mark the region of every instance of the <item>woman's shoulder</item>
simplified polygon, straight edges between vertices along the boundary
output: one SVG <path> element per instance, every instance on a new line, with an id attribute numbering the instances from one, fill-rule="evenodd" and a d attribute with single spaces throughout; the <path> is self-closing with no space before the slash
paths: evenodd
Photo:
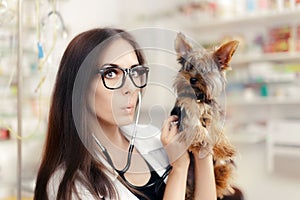
<path id="1" fill-rule="evenodd" d="M 61 166 L 54 171 L 54 172 L 49 180 L 47 188 L 48 196 L 49 200 L 56 199 L 59 187 L 65 173 L 65 167 Z M 75 184 L 76 190 L 78 194 L 78 198 L 75 197 L 75 194 L 72 198 L 72 199 L 77 200 L 77 199 L 86 200 L 91 200 L 95 199 L 92 194 L 88 191 L 86 187 L 78 181 L 75 181 Z"/>
<path id="2" fill-rule="evenodd" d="M 56 199 L 60 183 L 63 177 L 65 172 L 65 168 L 63 167 L 58 167 L 52 175 L 49 181 L 47 190 L 49 199 L 52 200 Z M 72 200 L 96 200 L 96 199 L 86 187 L 81 183 L 77 180 L 77 182 L 75 179 L 75 184 L 76 190 L 78 194 L 78 197 L 74 196 L 72 196 Z M 107 172 L 109 174 L 107 174 L 112 180 L 112 181 L 118 192 L 120 199 L 128 199 L 137 200 L 133 194 L 123 185 L 117 179 L 112 176 Z M 105 199 L 109 200 L 111 198 L 105 197 Z"/>
<path id="3" fill-rule="evenodd" d="M 65 171 L 64 167 L 61 166 L 57 168 L 51 176 L 48 183 L 47 188 L 48 198 L 51 199 L 56 199 L 57 194 L 60 183 L 64 175 Z"/>

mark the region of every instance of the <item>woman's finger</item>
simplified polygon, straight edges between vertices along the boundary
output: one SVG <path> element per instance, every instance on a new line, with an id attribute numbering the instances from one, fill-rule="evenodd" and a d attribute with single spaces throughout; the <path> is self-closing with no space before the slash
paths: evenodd
<path id="1" fill-rule="evenodd" d="M 177 133 L 178 129 L 177 127 L 177 123 L 176 123 L 178 118 L 176 117 L 178 116 L 170 116 L 170 117 L 166 119 L 163 125 L 162 129 L 161 140 L 163 144 L 164 145 L 168 145 L 174 138 Z"/>
<path id="2" fill-rule="evenodd" d="M 163 125 L 161 137 L 162 144 L 163 144 L 168 156 L 169 161 L 173 164 L 172 165 L 180 167 L 184 167 L 188 166 L 189 162 L 189 158 L 186 145 L 183 143 L 179 143 L 176 138 L 178 133 L 178 117 L 176 116 L 169 116 L 165 121 Z"/>

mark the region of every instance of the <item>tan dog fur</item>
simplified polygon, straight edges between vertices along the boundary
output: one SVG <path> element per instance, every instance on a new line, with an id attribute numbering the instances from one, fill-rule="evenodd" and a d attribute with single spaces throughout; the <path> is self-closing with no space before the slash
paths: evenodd
<path id="1" fill-rule="evenodd" d="M 217 196 L 220 198 L 233 192 L 232 185 L 234 166 L 233 158 L 237 152 L 224 133 L 222 121 L 224 115 L 223 111 L 216 101 L 216 97 L 224 90 L 226 82 L 226 70 L 230 69 L 230 60 L 238 45 L 238 41 L 231 41 L 224 44 L 218 48 L 210 51 L 205 49 L 196 49 L 188 42 L 183 34 L 179 33 L 176 39 L 175 44 L 178 60 L 182 66 L 175 79 L 174 86 L 177 96 L 175 107 L 179 107 L 184 110 L 185 114 L 181 120 L 179 126 L 178 141 L 189 144 L 189 152 L 199 152 L 199 156 L 207 153 L 213 153 L 215 178 L 216 182 Z M 188 184 L 186 199 L 193 199 L 193 185 Z"/>

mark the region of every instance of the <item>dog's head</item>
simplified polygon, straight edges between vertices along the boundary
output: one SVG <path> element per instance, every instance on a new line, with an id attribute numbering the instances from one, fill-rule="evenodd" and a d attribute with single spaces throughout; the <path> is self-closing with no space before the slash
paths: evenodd
<path id="1" fill-rule="evenodd" d="M 187 41 L 185 37 L 182 33 L 178 33 L 175 43 L 175 49 L 177 53 L 178 61 L 182 66 L 178 74 L 185 79 L 193 89 L 196 96 L 197 100 L 203 102 L 208 103 L 221 93 L 224 88 L 226 80 L 226 71 L 230 69 L 230 64 L 231 58 L 235 51 L 238 45 L 239 41 L 230 41 L 222 45 L 216 49 L 210 51 L 203 48 L 195 48 Z"/>

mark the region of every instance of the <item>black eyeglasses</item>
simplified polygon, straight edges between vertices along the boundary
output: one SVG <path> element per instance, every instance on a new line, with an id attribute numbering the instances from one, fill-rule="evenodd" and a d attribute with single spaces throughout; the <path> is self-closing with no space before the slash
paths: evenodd
<path id="1" fill-rule="evenodd" d="M 134 65 L 130 67 L 132 68 L 122 68 L 117 65 L 113 64 L 104 64 L 102 68 L 97 70 L 97 73 L 100 73 L 101 75 L 102 80 L 105 87 L 112 90 L 121 88 L 124 84 L 126 79 L 126 77 L 128 74 L 133 84 L 138 88 L 142 88 L 146 86 L 147 84 L 149 68 L 142 65 Z"/>

